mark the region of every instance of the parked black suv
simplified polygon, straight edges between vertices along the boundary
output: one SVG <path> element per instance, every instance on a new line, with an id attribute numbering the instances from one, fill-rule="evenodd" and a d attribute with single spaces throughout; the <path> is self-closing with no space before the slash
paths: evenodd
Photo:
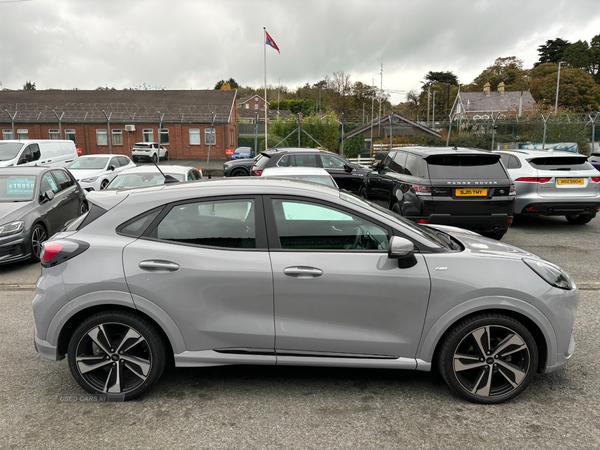
<path id="1" fill-rule="evenodd" d="M 338 155 L 328 151 L 308 148 L 272 148 L 260 154 L 252 167 L 251 175 L 260 176 L 265 168 L 272 167 L 322 167 L 332 176 L 340 188 L 358 194 L 359 190 L 363 184 L 363 180 L 366 175 L 371 169 L 348 161 Z"/>
<path id="2" fill-rule="evenodd" d="M 421 223 L 447 225 L 469 229 L 500 240 L 512 222 L 515 197 L 515 188 L 498 155 L 490 152 L 475 149 L 439 147 L 408 147 L 395 149 L 389 153 L 382 163 L 374 165 L 374 170 L 365 177 L 360 193 L 362 197 L 387 208 L 405 217 Z"/>

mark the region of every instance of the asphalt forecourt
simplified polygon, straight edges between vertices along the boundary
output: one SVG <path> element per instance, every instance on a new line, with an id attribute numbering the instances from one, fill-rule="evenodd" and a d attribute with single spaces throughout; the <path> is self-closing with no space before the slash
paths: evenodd
<path id="1" fill-rule="evenodd" d="M 423 448 L 427 449 L 474 448 L 500 449 L 511 448 L 600 448 L 600 374 L 597 362 L 600 358 L 600 287 L 598 266 L 600 218 L 582 226 L 569 225 L 563 217 L 545 217 L 517 221 L 501 241 L 521 247 L 560 265 L 574 278 L 582 293 L 575 329 L 576 350 L 568 364 L 559 371 L 536 378 L 526 391 L 512 401 L 493 406 L 469 403 L 456 397 L 436 373 L 384 370 L 277 367 L 214 367 L 202 369 L 174 369 L 163 376 L 155 388 L 139 399 L 128 402 L 112 401 L 85 393 L 72 378 L 66 360 L 56 363 L 41 358 L 33 347 L 33 319 L 31 307 L 39 266 L 23 263 L 0 267 L 0 313 L 2 317 L 0 352 L 1 387 L 0 448 L 48 448 L 77 449 L 85 447 L 140 448 L 280 449 L 335 448 Z"/>

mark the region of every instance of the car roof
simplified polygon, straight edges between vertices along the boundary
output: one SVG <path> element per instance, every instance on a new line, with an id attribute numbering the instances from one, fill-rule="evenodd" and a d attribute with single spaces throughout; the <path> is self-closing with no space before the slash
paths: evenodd
<path id="1" fill-rule="evenodd" d="M 186 174 L 189 170 L 198 168 L 190 166 L 172 165 L 167 165 L 165 166 L 159 166 L 161 171 L 166 174 Z M 150 165 L 144 165 L 142 166 L 137 166 L 133 168 L 127 169 L 119 173 L 119 175 L 127 174 L 148 173 L 160 173 L 156 166 Z"/>
<path id="2" fill-rule="evenodd" d="M 63 169 L 60 167 L 36 166 L 25 166 L 23 167 L 9 167 L 0 169 L 0 175 L 12 175 L 16 174 L 21 175 L 37 175 L 47 170 L 52 169 Z"/>
<path id="3" fill-rule="evenodd" d="M 135 146 L 145 146 L 154 144 L 158 144 L 158 142 L 138 142 L 133 145 Z"/>
<path id="4" fill-rule="evenodd" d="M 83 155 L 79 156 L 80 160 L 82 158 L 101 157 L 109 157 L 122 156 L 126 156 L 126 155 L 108 154 L 91 154 L 89 155 Z"/>
<path id="5" fill-rule="evenodd" d="M 424 147 L 417 146 L 413 147 L 403 147 L 393 148 L 392 151 L 397 151 L 401 150 L 406 152 L 418 154 L 424 157 L 430 156 L 445 155 L 451 155 L 453 154 L 458 155 L 481 154 L 492 154 L 492 152 L 488 150 L 479 149 L 462 147 L 451 147 L 447 146 L 441 147 Z"/>
<path id="6" fill-rule="evenodd" d="M 264 169 L 261 176 L 274 176 L 297 175 L 318 175 L 331 176 L 326 170 L 322 168 L 312 167 L 272 167 Z"/>
<path id="7" fill-rule="evenodd" d="M 573 156 L 577 157 L 586 158 L 586 156 L 581 154 L 566 150 L 546 149 L 502 149 L 495 152 L 502 153 L 508 153 L 516 155 L 528 156 L 541 157 L 556 157 Z"/>
<path id="8" fill-rule="evenodd" d="M 278 147 L 274 148 L 270 148 L 261 153 L 317 153 L 336 154 L 326 150 L 322 150 L 314 148 L 287 147 Z"/>

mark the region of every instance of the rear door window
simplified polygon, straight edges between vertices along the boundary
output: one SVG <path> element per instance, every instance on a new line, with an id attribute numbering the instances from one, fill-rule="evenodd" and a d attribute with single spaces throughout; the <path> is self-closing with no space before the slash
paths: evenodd
<path id="1" fill-rule="evenodd" d="M 508 178 L 500 162 L 500 155 L 495 154 L 493 155 L 440 155 L 430 156 L 426 158 L 428 165 L 430 178 L 435 179 L 450 179 L 495 178 Z"/>
<path id="2" fill-rule="evenodd" d="M 60 170 L 53 170 L 52 173 L 54 176 L 61 191 L 62 190 L 69 188 L 69 187 L 74 185 L 74 184 L 73 180 L 68 177 L 64 171 Z"/>
<path id="3" fill-rule="evenodd" d="M 389 169 L 399 174 L 403 174 L 404 172 L 404 167 L 406 162 L 407 154 L 404 152 L 398 151 L 400 152 L 395 153 L 393 160 L 390 161 Z"/>

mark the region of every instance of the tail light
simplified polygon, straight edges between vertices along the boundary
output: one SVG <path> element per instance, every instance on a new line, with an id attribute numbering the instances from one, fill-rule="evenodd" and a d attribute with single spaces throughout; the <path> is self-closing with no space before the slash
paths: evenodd
<path id="1" fill-rule="evenodd" d="M 200 166 L 197 167 L 197 168 L 200 172 L 202 170 Z"/>
<path id="2" fill-rule="evenodd" d="M 415 193 L 424 195 L 432 193 L 431 192 L 431 190 L 429 186 L 413 185 L 412 184 L 412 188 L 415 192 Z"/>
<path id="3" fill-rule="evenodd" d="M 549 182 L 552 178 L 553 177 L 522 177 L 517 179 L 516 180 L 516 181 L 525 182 L 539 183 L 541 184 Z"/>
<path id="4" fill-rule="evenodd" d="M 261 176 L 262 174 L 262 170 L 253 170 L 252 173 L 252 175 L 257 176 Z"/>
<path id="5" fill-rule="evenodd" d="M 42 267 L 46 268 L 55 266 L 64 262 L 80 254 L 89 248 L 89 244 L 85 242 L 74 240 L 68 240 L 65 239 L 61 240 L 44 242 L 40 258 Z"/>
<path id="6" fill-rule="evenodd" d="M 417 223 L 424 224 L 426 224 L 428 220 L 429 219 L 417 219 Z"/>
<path id="7" fill-rule="evenodd" d="M 513 183 L 512 185 L 511 183 L 509 191 L 509 196 L 512 195 L 516 195 L 516 187 Z"/>
<path id="8" fill-rule="evenodd" d="M 591 177 L 592 181 L 598 183 L 600 183 L 600 177 Z"/>

